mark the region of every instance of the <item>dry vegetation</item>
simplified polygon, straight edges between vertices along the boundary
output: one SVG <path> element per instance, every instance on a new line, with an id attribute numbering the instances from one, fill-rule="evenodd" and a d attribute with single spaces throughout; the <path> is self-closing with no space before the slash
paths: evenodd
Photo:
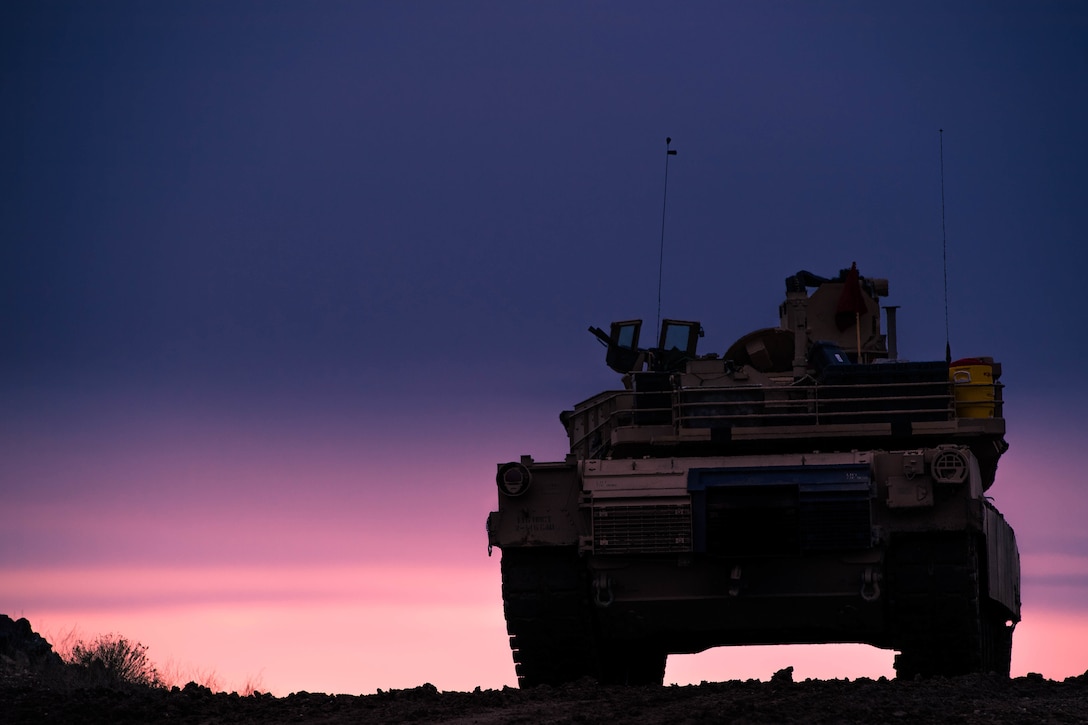
<path id="1" fill-rule="evenodd" d="M 391 723 L 588 723 L 597 722 L 664 723 L 912 723 L 916 722 L 983 723 L 1088 723 L 1088 673 L 1058 683 L 1036 675 L 1011 679 L 982 675 L 909 681 L 867 679 L 793 682 L 790 668 L 777 673 L 771 682 L 735 681 L 681 687 L 603 688 L 588 680 L 557 688 L 478 690 L 472 693 L 440 692 L 430 685 L 363 696 L 296 693 L 280 698 L 254 691 L 246 694 L 216 692 L 199 683 L 168 687 L 146 656 L 146 647 L 113 635 L 80 644 L 92 664 L 64 660 L 23 620 L 15 622 L 0 614 L 0 710 L 6 723 L 69 722 L 92 723 L 176 722 L 180 723 L 301 722 L 324 723 L 374 722 Z M 95 665 L 94 653 L 120 655 L 131 676 L 102 675 L 108 664 Z"/>

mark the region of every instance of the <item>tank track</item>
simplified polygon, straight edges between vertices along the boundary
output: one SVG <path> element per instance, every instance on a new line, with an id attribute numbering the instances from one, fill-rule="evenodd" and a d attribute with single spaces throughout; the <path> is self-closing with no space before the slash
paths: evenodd
<path id="1" fill-rule="evenodd" d="M 504 609 L 519 686 L 523 688 L 544 684 L 554 686 L 592 676 L 604 685 L 662 685 L 667 657 L 665 652 L 638 642 L 614 642 L 602 637 L 594 620 L 587 569 L 573 549 L 542 547 L 538 548 L 509 548 L 503 551 L 501 563 Z"/>
<path id="2" fill-rule="evenodd" d="M 1010 668 L 1012 627 L 1007 624 L 1006 614 L 986 598 L 984 548 L 978 535 L 944 532 L 897 537 L 889 553 L 889 568 L 894 645 L 900 652 L 895 659 L 896 676 L 904 678 L 959 675 L 980 672 L 992 672 L 1008 677 Z"/>
<path id="3" fill-rule="evenodd" d="M 591 624 L 587 616 L 588 603 L 588 588 L 574 550 L 547 548 L 528 549 L 508 548 L 503 550 L 501 562 L 504 609 L 519 686 L 528 687 L 544 684 L 555 686 L 594 674 Z"/>

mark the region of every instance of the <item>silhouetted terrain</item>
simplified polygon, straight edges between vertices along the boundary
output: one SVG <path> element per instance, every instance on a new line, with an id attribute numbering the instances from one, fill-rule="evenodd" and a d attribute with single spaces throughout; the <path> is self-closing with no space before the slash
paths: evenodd
<path id="1" fill-rule="evenodd" d="M 1010 679 L 982 675 L 909 681 L 867 679 L 793 682 L 789 670 L 780 671 L 771 682 L 735 681 L 680 687 L 602 688 L 588 681 L 557 688 L 511 689 L 463 692 L 440 692 L 430 685 L 363 696 L 294 693 L 285 697 L 217 693 L 193 683 L 182 688 L 112 687 L 93 685 L 59 661 L 47 644 L 20 619 L 13 634 L 0 633 L 0 713 L 5 723 L 69 722 L 92 723 L 174 722 L 179 723 L 347 723 L 351 722 L 416 723 L 578 723 L 601 722 L 673 723 L 731 722 L 736 723 L 889 723 L 948 722 L 972 725 L 986 723 L 1088 723 L 1088 673 L 1056 683 L 1036 675 Z"/>

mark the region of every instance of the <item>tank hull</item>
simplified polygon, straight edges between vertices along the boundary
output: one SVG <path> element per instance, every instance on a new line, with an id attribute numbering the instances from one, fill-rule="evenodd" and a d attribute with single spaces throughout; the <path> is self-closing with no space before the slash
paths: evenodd
<path id="1" fill-rule="evenodd" d="M 503 548 L 503 577 L 508 627 L 524 684 L 553 684 L 588 675 L 607 682 L 658 682 L 656 662 L 669 654 L 692 653 L 723 645 L 830 643 L 861 643 L 900 651 L 896 669 L 901 675 L 954 675 L 982 671 L 1009 674 L 1012 626 L 1019 618 L 1019 571 L 1014 534 L 1004 519 L 982 495 L 980 475 L 968 448 L 944 447 L 932 451 L 820 453 L 541 463 L 522 460 L 532 485 L 488 520 L 492 544 Z M 941 464 L 950 452 L 960 457 L 965 473 L 949 476 Z M 640 663 L 636 674 L 618 673 L 601 663 Z"/>

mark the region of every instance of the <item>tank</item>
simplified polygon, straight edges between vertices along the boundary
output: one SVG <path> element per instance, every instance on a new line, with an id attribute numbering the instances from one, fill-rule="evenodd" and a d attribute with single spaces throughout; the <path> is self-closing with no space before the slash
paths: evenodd
<path id="1" fill-rule="evenodd" d="M 487 518 L 489 552 L 499 547 L 505 617 L 519 686 L 556 685 L 590 676 L 603 684 L 662 684 L 667 656 L 733 644 L 862 643 L 894 651 L 898 678 L 988 672 L 1009 675 L 1013 630 L 1020 617 L 1019 557 L 1013 530 L 984 493 L 993 485 L 999 459 L 1006 449 L 1000 364 L 989 357 L 916 362 L 899 359 L 895 336 L 895 307 L 885 307 L 887 333 L 881 330 L 881 299 L 889 294 L 887 280 L 862 277 L 854 266 L 829 279 L 803 271 L 787 278 L 777 326 L 749 332 L 720 353 L 696 350 L 704 329 L 698 321 L 665 319 L 652 346 L 640 347 L 641 320 L 614 321 L 608 331 L 592 327 L 622 385 L 589 398 L 559 415 L 571 447 L 564 461 L 542 462 L 527 455 L 497 466 L 498 507 Z"/>

